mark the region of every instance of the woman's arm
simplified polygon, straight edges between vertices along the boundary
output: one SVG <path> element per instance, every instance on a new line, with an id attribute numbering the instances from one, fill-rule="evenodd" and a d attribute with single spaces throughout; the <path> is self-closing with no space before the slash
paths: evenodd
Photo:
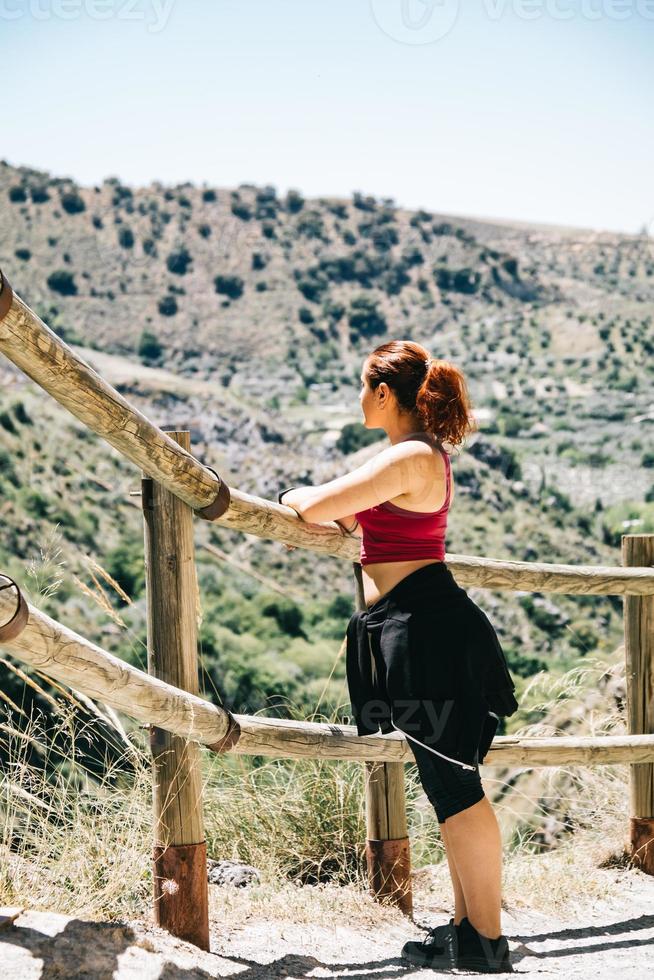
<path id="1" fill-rule="evenodd" d="M 362 538 L 363 532 L 358 520 L 355 515 L 351 515 L 331 522 L 324 522 L 324 526 L 331 524 L 335 524 L 342 528 L 342 532 L 344 536 Z M 295 550 L 296 546 L 283 543 L 287 551 Z M 301 520 L 303 516 L 296 511 Z"/>
<path id="2" fill-rule="evenodd" d="M 349 519 L 351 527 L 354 514 L 393 498 L 420 489 L 433 479 L 432 449 L 423 443 L 404 441 L 386 448 L 366 463 L 347 474 L 322 485 L 293 488 L 286 492 L 281 502 L 294 509 L 306 521 L 312 523 Z"/>

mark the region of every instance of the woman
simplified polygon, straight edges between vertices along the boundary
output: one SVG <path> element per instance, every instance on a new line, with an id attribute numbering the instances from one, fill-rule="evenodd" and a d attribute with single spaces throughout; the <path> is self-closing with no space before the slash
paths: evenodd
<path id="1" fill-rule="evenodd" d="M 358 734 L 403 730 L 415 758 L 423 788 L 436 811 L 453 885 L 455 910 L 448 923 L 430 930 L 424 942 L 406 943 L 401 954 L 411 962 L 441 970 L 461 967 L 486 972 L 513 972 L 500 922 L 502 854 L 501 836 L 495 813 L 482 788 L 479 769 L 501 715 L 511 715 L 517 708 L 513 682 L 501 647 L 488 617 L 454 579 L 444 560 L 447 514 L 454 496 L 448 455 L 442 444 L 459 445 L 474 426 L 463 372 L 446 360 L 432 359 L 421 344 L 393 340 L 376 348 L 367 358 L 362 371 L 360 400 L 366 428 L 383 428 L 391 443 L 370 461 L 342 477 L 320 486 L 288 488 L 277 498 L 309 522 L 337 521 L 346 532 L 361 537 L 361 574 L 366 608 L 354 613 L 347 626 L 347 678 Z"/>

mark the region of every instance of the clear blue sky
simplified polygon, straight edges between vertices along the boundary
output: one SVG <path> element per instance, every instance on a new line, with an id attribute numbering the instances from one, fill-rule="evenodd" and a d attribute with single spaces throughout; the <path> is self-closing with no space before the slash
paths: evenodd
<path id="1" fill-rule="evenodd" d="M 309 196 L 350 194 L 354 190 L 394 198 L 398 205 L 451 213 L 637 232 L 647 225 L 654 234 L 654 0 L 350 0 L 0 0 L 0 60 L 3 78 L 3 157 L 13 164 L 34 166 L 90 184 L 112 175 L 130 183 L 195 181 L 220 186 L 273 183 L 282 194 L 292 186 Z"/>

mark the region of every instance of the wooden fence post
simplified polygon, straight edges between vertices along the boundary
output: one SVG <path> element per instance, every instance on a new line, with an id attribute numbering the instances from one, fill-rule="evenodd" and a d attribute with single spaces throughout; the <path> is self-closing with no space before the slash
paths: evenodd
<path id="1" fill-rule="evenodd" d="M 624 599 L 624 624 L 628 727 L 629 734 L 654 734 L 654 595 L 643 596 L 627 595 Z M 654 875 L 654 763 L 638 763 L 630 765 L 630 843 L 632 861 L 648 874 Z M 654 534 L 622 535 L 622 565 L 654 567 Z"/>
<path id="2" fill-rule="evenodd" d="M 410 849 L 407 825 L 404 762 L 364 762 L 366 813 L 366 855 L 368 878 L 372 894 L 378 900 L 388 898 L 406 915 L 411 917 L 413 913 L 412 891 L 410 865 Z M 358 610 L 366 610 L 361 565 L 357 562 L 353 563 L 356 585 L 356 605 Z"/>
<path id="3" fill-rule="evenodd" d="M 206 850 L 202 808 L 202 783 L 198 745 L 153 726 L 151 730 L 153 773 L 154 833 L 153 866 L 155 922 L 174 935 L 205 950 L 209 949 L 208 893 Z M 142 499 L 144 524 L 147 606 L 148 671 L 158 678 L 194 694 L 198 693 L 197 630 L 197 592 L 192 509 L 160 484 L 145 476 L 142 481 Z M 167 433 L 184 449 L 190 451 L 190 433 L 183 431 Z"/>

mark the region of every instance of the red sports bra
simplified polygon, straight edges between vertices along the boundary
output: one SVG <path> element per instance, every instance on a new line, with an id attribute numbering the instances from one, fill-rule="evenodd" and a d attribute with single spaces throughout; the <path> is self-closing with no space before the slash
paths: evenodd
<path id="1" fill-rule="evenodd" d="M 434 512 L 420 512 L 407 510 L 387 501 L 355 514 L 361 525 L 363 533 L 360 551 L 360 565 L 379 562 L 406 561 L 432 558 L 445 560 L 445 539 L 448 512 L 451 499 L 451 466 L 448 454 L 439 446 L 445 462 L 446 472 L 446 498 L 440 509 Z M 422 437 L 418 435 L 409 438 L 425 438 L 433 444 L 433 440 L 429 435 Z"/>

